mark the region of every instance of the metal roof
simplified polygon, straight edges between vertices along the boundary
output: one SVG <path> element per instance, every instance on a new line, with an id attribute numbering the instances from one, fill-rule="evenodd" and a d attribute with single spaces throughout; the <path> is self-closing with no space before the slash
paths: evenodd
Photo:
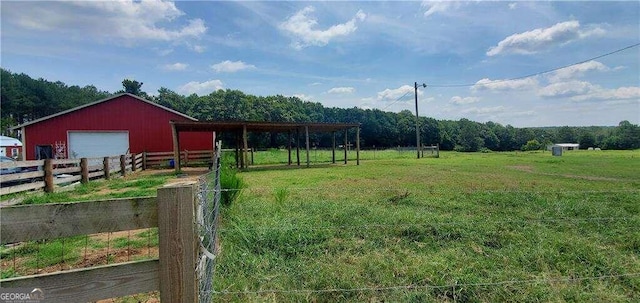
<path id="1" fill-rule="evenodd" d="M 248 132 L 285 132 L 299 130 L 304 130 L 307 126 L 310 132 L 329 132 L 345 130 L 359 127 L 360 123 L 302 123 L 280 122 L 263 122 L 241 121 L 211 122 L 170 121 L 178 132 L 191 131 L 209 131 L 213 132 L 238 131 L 242 131 L 245 126 Z"/>
<path id="2" fill-rule="evenodd" d="M 197 121 L 197 119 L 184 114 L 169 108 L 163 106 L 140 97 L 129 93 L 121 93 L 90 103 L 83 105 L 70 109 L 51 115 L 27 122 L 17 126 L 12 127 L 11 130 L 16 130 L 26 126 L 38 123 L 55 117 L 63 115 L 85 108 L 92 106 L 115 99 L 126 95 L 134 98 L 138 100 L 160 108 L 164 110 L 168 111 L 186 118 L 193 121 Z"/>

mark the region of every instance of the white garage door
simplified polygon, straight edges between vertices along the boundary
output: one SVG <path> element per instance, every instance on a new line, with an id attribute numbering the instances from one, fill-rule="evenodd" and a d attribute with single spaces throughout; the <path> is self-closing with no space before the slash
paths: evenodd
<path id="1" fill-rule="evenodd" d="M 69 158 L 90 158 L 111 156 L 122 155 L 127 153 L 129 149 L 129 136 L 128 132 L 75 132 L 71 131 L 68 133 L 69 139 L 68 154 Z"/>

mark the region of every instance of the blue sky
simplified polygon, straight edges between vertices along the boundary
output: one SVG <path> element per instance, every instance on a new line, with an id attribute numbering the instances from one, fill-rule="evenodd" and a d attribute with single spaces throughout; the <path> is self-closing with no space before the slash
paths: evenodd
<path id="1" fill-rule="evenodd" d="M 508 80 L 593 58 L 640 42 L 640 1 L 615 2 L 433 1 L 382 2 L 340 1 L 316 2 L 138 1 L 24 2 L 2 1 L 1 6 L 1 66 L 12 71 L 72 85 L 94 85 L 103 90 L 114 91 L 121 89 L 121 81 L 126 78 L 143 82 L 143 90 L 154 95 L 161 86 L 183 94 L 207 94 L 216 89 L 237 89 L 249 94 L 296 96 L 331 107 L 377 108 L 396 112 L 406 109 L 414 111 L 413 82 L 428 84 L 419 90 L 420 115 L 441 119 L 468 119 L 481 122 L 492 121 L 519 127 L 565 125 L 616 125 L 621 119 L 640 124 L 640 47 L 634 47 L 618 53 L 554 72 L 516 80 Z M 460 87 L 440 87 L 451 84 L 465 84 Z"/>

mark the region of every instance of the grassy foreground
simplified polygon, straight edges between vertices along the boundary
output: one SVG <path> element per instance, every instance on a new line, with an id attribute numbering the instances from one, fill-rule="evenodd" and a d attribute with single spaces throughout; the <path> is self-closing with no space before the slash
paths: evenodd
<path id="1" fill-rule="evenodd" d="M 221 236 L 222 253 L 217 260 L 214 301 L 335 302 L 389 301 L 394 302 L 565 302 L 640 302 L 640 168 L 640 151 L 575 151 L 556 158 L 547 153 L 504 153 L 470 154 L 442 152 L 440 158 L 364 160 L 361 164 L 318 166 L 307 169 L 258 170 L 240 173 L 248 187 L 233 205 L 224 209 Z M 273 153 L 274 159 L 286 159 L 286 153 Z"/>

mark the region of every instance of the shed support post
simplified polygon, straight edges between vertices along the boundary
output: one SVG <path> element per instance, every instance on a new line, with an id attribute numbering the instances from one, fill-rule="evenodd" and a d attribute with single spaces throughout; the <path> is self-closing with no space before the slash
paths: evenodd
<path id="1" fill-rule="evenodd" d="M 292 147 L 292 134 L 290 129 L 288 132 L 288 165 L 290 166 L 292 163 L 292 157 L 291 153 Z"/>
<path id="2" fill-rule="evenodd" d="M 242 160 L 240 156 L 240 153 L 239 148 L 240 150 L 239 143 L 240 139 L 239 138 L 239 134 L 238 132 L 234 132 L 235 144 L 235 152 L 236 168 L 240 168 L 242 164 L 241 162 Z"/>
<path id="3" fill-rule="evenodd" d="M 356 129 L 356 164 L 359 165 L 360 165 L 360 129 L 359 125 Z"/>
<path id="4" fill-rule="evenodd" d="M 176 128 L 175 124 L 171 123 L 172 129 L 173 140 L 173 144 L 174 150 L 173 149 L 174 159 L 174 163 L 175 173 L 179 173 L 181 170 L 180 158 L 180 154 L 179 149 L 180 151 L 179 140 L 179 133 Z"/>
<path id="5" fill-rule="evenodd" d="M 248 160 L 248 143 L 247 128 L 246 124 L 244 125 L 243 126 L 243 135 L 242 133 L 243 139 L 243 161 L 244 165 L 243 168 L 248 168 L 249 164 Z"/>
<path id="6" fill-rule="evenodd" d="M 309 130 L 308 126 L 305 126 L 305 130 L 306 146 L 306 155 L 307 167 L 311 166 L 310 165 L 310 147 L 309 134 Z"/>
<path id="7" fill-rule="evenodd" d="M 336 145 L 336 133 L 334 130 L 332 133 L 332 163 L 335 164 L 336 162 L 336 157 L 335 153 Z"/>
<path id="8" fill-rule="evenodd" d="M 298 127 L 296 130 L 296 149 L 297 165 L 300 166 L 300 147 L 299 149 L 300 141 L 300 131 Z"/>
<path id="9" fill-rule="evenodd" d="M 345 129 L 344 134 L 344 164 L 347 164 L 348 152 L 348 129 Z"/>

